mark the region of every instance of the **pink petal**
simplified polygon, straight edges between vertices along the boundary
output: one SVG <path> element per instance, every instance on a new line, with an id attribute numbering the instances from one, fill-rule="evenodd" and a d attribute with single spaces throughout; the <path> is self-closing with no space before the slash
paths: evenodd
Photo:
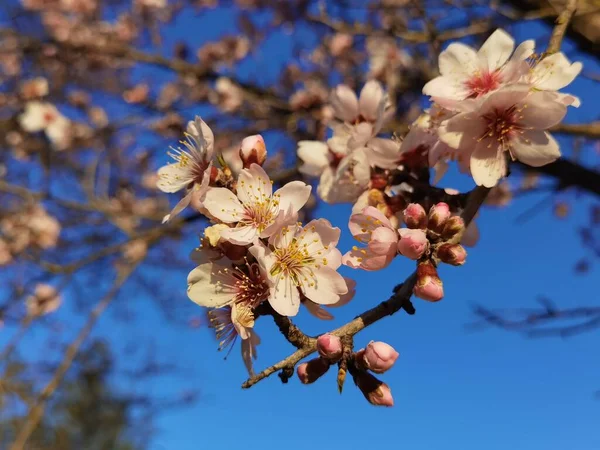
<path id="1" fill-rule="evenodd" d="M 324 320 L 333 320 L 334 317 L 330 313 L 320 306 L 308 299 L 303 302 L 303 304 L 307 309 L 309 313 L 319 319 Z"/>
<path id="2" fill-rule="evenodd" d="M 520 123 L 527 127 L 538 130 L 545 130 L 561 122 L 566 114 L 568 108 L 565 104 L 558 101 L 555 94 L 550 92 L 532 92 L 523 102 L 524 107 L 520 108 L 521 116 Z"/>
<path id="3" fill-rule="evenodd" d="M 165 223 L 167 222 L 177 215 L 182 211 L 189 205 L 191 200 L 194 193 L 191 189 L 176 205 L 171 212 L 164 217 L 161 223 Z"/>
<path id="4" fill-rule="evenodd" d="M 467 88 L 464 77 L 452 76 L 440 76 L 433 79 L 424 85 L 422 92 L 426 95 L 433 97 L 437 97 L 455 100 L 462 100 L 468 97 L 470 93 L 470 89 Z"/>
<path id="5" fill-rule="evenodd" d="M 290 277 L 280 274 L 276 277 L 270 277 L 270 280 L 273 285 L 270 290 L 269 303 L 277 313 L 286 316 L 294 316 L 298 313 L 300 305 L 300 295 L 295 284 Z"/>
<path id="6" fill-rule="evenodd" d="M 230 228 L 226 229 L 221 232 L 221 238 L 234 244 L 239 245 L 247 245 L 253 243 L 256 238 L 257 238 L 258 232 L 257 228 L 250 226 L 236 226 L 238 227 Z"/>
<path id="7" fill-rule="evenodd" d="M 184 188 L 193 181 L 193 177 L 188 167 L 183 167 L 178 163 L 172 163 L 161 167 L 158 171 L 159 179 L 156 186 L 163 192 L 170 193 L 176 192 Z"/>
<path id="8" fill-rule="evenodd" d="M 386 227 L 377 227 L 371 235 L 371 239 L 368 245 L 369 249 L 376 255 L 386 255 L 397 246 L 398 236 L 396 231 Z"/>
<path id="9" fill-rule="evenodd" d="M 559 52 L 546 57 L 537 64 L 533 69 L 533 81 L 536 88 L 543 90 L 555 91 L 563 88 L 572 82 L 582 70 L 582 64 L 578 62 L 571 64 L 562 52 Z"/>

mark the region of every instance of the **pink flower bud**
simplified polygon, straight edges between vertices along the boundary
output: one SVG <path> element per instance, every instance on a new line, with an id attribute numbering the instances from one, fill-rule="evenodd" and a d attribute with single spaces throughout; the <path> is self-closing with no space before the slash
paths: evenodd
<path id="1" fill-rule="evenodd" d="M 411 203 L 405 209 L 403 213 L 405 222 L 408 228 L 415 229 L 425 229 L 427 226 L 427 215 L 423 207 L 419 204 Z"/>
<path id="2" fill-rule="evenodd" d="M 457 266 L 465 264 L 467 254 L 465 249 L 462 245 L 458 244 L 442 244 L 437 250 L 437 255 L 442 262 L 453 265 Z"/>
<path id="3" fill-rule="evenodd" d="M 297 373 L 298 377 L 303 384 L 309 384 L 315 382 L 319 378 L 326 373 L 330 366 L 330 362 L 320 357 L 311 360 L 305 363 L 302 363 L 297 366 Z"/>
<path id="4" fill-rule="evenodd" d="M 428 248 L 429 244 L 425 231 L 418 229 L 410 229 L 404 228 L 399 230 L 400 238 L 398 242 L 398 251 L 405 257 L 415 260 L 419 259 L 425 252 Z"/>
<path id="5" fill-rule="evenodd" d="M 433 302 L 441 300 L 443 297 L 443 283 L 439 277 L 436 269 L 430 261 L 425 261 L 418 264 L 417 271 L 417 281 L 413 291 L 416 296 L 422 299 Z"/>
<path id="6" fill-rule="evenodd" d="M 371 341 L 367 346 L 362 356 L 362 362 L 366 369 L 379 374 L 383 373 L 390 369 L 398 358 L 399 354 L 393 347 L 386 343 L 382 342 L 377 342 Z M 358 357 L 360 352 L 356 353 Z"/>
<path id="7" fill-rule="evenodd" d="M 243 139 L 240 150 L 240 157 L 243 163 L 243 168 L 249 168 L 254 163 L 262 166 L 266 160 L 267 154 L 265 143 L 261 135 L 252 135 Z"/>
<path id="8" fill-rule="evenodd" d="M 394 403 L 390 388 L 387 384 L 381 381 L 371 374 L 362 370 L 358 370 L 353 375 L 354 382 L 361 391 L 366 399 L 373 405 L 391 407 Z"/>
<path id="9" fill-rule="evenodd" d="M 428 228 L 438 233 L 442 231 L 444 226 L 446 222 L 451 216 L 450 208 L 448 204 L 443 202 L 441 202 L 433 206 L 432 206 L 429 212 L 428 223 Z"/>
<path id="10" fill-rule="evenodd" d="M 442 233 L 442 237 L 447 240 L 453 238 L 458 234 L 463 232 L 465 228 L 465 224 L 463 219 L 459 216 L 453 216 L 448 219 L 444 225 Z"/>
<path id="11" fill-rule="evenodd" d="M 319 336 L 317 340 L 317 349 L 320 356 L 332 362 L 334 362 L 340 359 L 343 352 L 343 348 L 341 340 L 338 336 L 336 336 L 329 334 L 324 334 Z"/>

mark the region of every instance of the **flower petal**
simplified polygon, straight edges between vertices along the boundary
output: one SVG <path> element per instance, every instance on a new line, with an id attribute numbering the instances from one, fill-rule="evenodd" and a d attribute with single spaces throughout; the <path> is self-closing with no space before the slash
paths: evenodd
<path id="1" fill-rule="evenodd" d="M 385 101 L 384 96 L 384 91 L 380 83 L 375 80 L 369 80 L 364 86 L 361 91 L 359 101 L 359 106 L 360 114 L 367 120 L 373 122 L 377 120 L 380 114 L 378 114 L 381 102 Z"/>
<path id="2" fill-rule="evenodd" d="M 166 223 L 186 208 L 190 203 L 194 194 L 194 190 L 190 190 L 175 206 L 172 211 L 163 218 L 162 223 Z"/>
<path id="3" fill-rule="evenodd" d="M 306 297 L 318 304 L 328 305 L 337 303 L 340 299 L 340 295 L 347 293 L 348 289 L 344 278 L 334 269 L 322 265 L 319 269 L 314 269 L 308 282 L 302 283 L 301 289 Z"/>
<path id="4" fill-rule="evenodd" d="M 439 57 L 439 69 L 442 76 L 462 76 L 466 78 L 468 74 L 476 71 L 478 66 L 477 55 L 474 49 L 466 45 L 459 43 L 452 43 L 443 51 L 441 53 Z"/>
<path id="5" fill-rule="evenodd" d="M 567 111 L 567 106 L 563 103 L 557 100 L 556 94 L 551 92 L 532 92 L 523 102 L 524 107 L 520 108 L 521 117 L 520 120 L 521 124 L 533 129 L 542 130 L 547 129 L 561 122 L 565 116 Z"/>
<path id="6" fill-rule="evenodd" d="M 296 286 L 290 277 L 282 273 L 271 279 L 273 285 L 270 290 L 269 303 L 277 313 L 286 316 L 295 316 L 298 312 L 300 304 L 300 295 Z"/>
<path id="7" fill-rule="evenodd" d="M 239 221 L 245 212 L 245 210 L 239 201 L 231 191 L 225 188 L 209 188 L 207 192 L 203 203 L 205 207 L 211 215 L 225 223 L 234 223 Z"/>
<path id="8" fill-rule="evenodd" d="M 179 163 L 172 163 L 161 167 L 158 171 L 159 179 L 156 186 L 163 192 L 170 193 L 176 192 L 184 188 L 192 182 L 193 182 L 193 176 L 188 167 L 180 165 Z"/>
<path id="9" fill-rule="evenodd" d="M 489 188 L 495 186 L 500 179 L 506 175 L 507 166 L 504 152 L 496 145 L 494 145 L 495 141 L 490 143 L 489 140 L 482 140 L 476 147 L 470 159 L 470 167 L 473 178 L 477 185 L 482 185 Z"/>
<path id="10" fill-rule="evenodd" d="M 582 70 L 582 65 L 579 61 L 572 64 L 561 51 L 548 56 L 541 60 L 532 70 L 532 76 L 534 85 L 537 89 L 555 91 L 563 88 L 571 83 Z"/>
<path id="11" fill-rule="evenodd" d="M 291 181 L 275 192 L 274 196 L 279 202 L 279 209 L 287 213 L 292 212 L 298 212 L 306 203 L 309 199 L 312 187 L 300 181 Z"/>
<path id="12" fill-rule="evenodd" d="M 530 130 L 523 133 L 520 138 L 512 143 L 512 153 L 518 160 L 530 166 L 539 167 L 551 163 L 561 156 L 558 143 L 549 133 L 537 130 Z"/>
<path id="13" fill-rule="evenodd" d="M 242 204 L 247 205 L 265 201 L 272 196 L 272 185 L 268 176 L 262 167 L 257 164 L 251 164 L 250 168 L 242 170 L 238 178 L 237 191 L 237 195 Z"/>
<path id="14" fill-rule="evenodd" d="M 235 293 L 231 286 L 232 278 L 227 267 L 214 263 L 207 263 L 198 266 L 189 273 L 187 280 L 188 285 L 187 290 L 187 295 L 192 301 L 201 306 L 215 308 L 219 308 L 231 303 L 234 299 Z"/>
<path id="15" fill-rule="evenodd" d="M 425 84 L 422 90 L 423 94 L 428 96 L 437 97 L 455 100 L 462 100 L 466 98 L 470 95 L 470 90 L 465 83 L 465 78 L 454 75 L 450 75 L 446 76 L 440 76 L 431 80 Z"/>
<path id="16" fill-rule="evenodd" d="M 316 141 L 299 141 L 298 146 L 297 155 L 303 162 L 299 169 L 300 172 L 306 175 L 316 177 L 320 176 L 323 171 L 330 163 L 330 157 L 328 145 L 322 142 Z"/>
<path id="17" fill-rule="evenodd" d="M 477 54 L 480 61 L 491 73 L 506 63 L 513 52 L 515 43 L 513 38 L 503 30 L 497 29 L 485 42 L 480 49 Z"/>
<path id="18" fill-rule="evenodd" d="M 315 317 L 322 320 L 333 320 L 334 317 L 327 311 L 319 305 L 315 303 L 310 300 L 306 299 L 302 303 L 306 308 L 309 313 Z"/>
<path id="19" fill-rule="evenodd" d="M 372 232 L 371 239 L 368 245 L 369 249 L 376 255 L 385 255 L 397 247 L 398 239 L 398 235 L 396 231 L 386 227 L 378 227 Z"/>
<path id="20" fill-rule="evenodd" d="M 347 122 L 352 122 L 358 115 L 359 110 L 357 97 L 353 90 L 349 87 L 345 85 L 338 85 L 334 90 L 331 96 L 330 103 L 333 108 L 335 116 L 341 120 Z"/>
<path id="21" fill-rule="evenodd" d="M 253 243 L 256 238 L 258 234 L 257 228 L 250 226 L 236 226 L 238 227 L 229 228 L 221 231 L 221 238 L 234 244 L 239 245 L 247 245 Z"/>

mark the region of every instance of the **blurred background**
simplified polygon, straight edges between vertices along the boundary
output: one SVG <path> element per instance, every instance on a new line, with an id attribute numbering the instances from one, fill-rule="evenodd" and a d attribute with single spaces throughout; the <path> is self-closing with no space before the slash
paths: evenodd
<path id="1" fill-rule="evenodd" d="M 571 61 L 583 61 L 583 73 L 566 90 L 583 101 L 554 132 L 565 158 L 535 171 L 515 163 L 510 177 L 493 191 L 476 220 L 480 236 L 464 267 L 444 267 L 445 299 L 435 305 L 415 299 L 416 315 L 397 314 L 373 325 L 355 338 L 358 346 L 382 339 L 400 351 L 400 359 L 384 379 L 394 391 L 395 408 L 381 409 L 367 405 L 359 391 L 349 386 L 340 396 L 332 372 L 311 386 L 270 378 L 245 391 L 240 388 L 247 375 L 236 344 L 228 356 L 220 352 L 203 310 L 186 298 L 186 276 L 195 265 L 188 259 L 207 223 L 191 210 L 166 226 L 160 220 L 180 198 L 156 190 L 156 169 L 168 162 L 167 150 L 182 138 L 186 123 L 199 114 L 215 132 L 215 146 L 234 169 L 241 165 L 237 152 L 243 136 L 262 133 L 270 155 L 265 168 L 281 182 L 298 178 L 296 152 L 298 140 L 325 140 L 332 115 L 328 101 L 331 88 L 342 82 L 358 90 L 369 78 L 381 81 L 398 110 L 387 132 L 402 135 L 428 104 L 420 89 L 437 74 L 437 56 L 455 39 L 478 47 L 498 26 L 512 34 L 517 42 L 533 38 L 542 52 L 564 1 L 369 0 L 2 0 L 0 12 L 0 448 L 11 448 L 19 432 L 31 428 L 24 448 L 54 450 L 256 448 L 316 448 L 507 449 L 559 449 L 596 450 L 600 448 L 600 361 L 598 356 L 600 249 L 600 62 L 600 4 L 582 0 L 561 49 Z M 370 273 L 344 268 L 342 273 L 357 280 L 357 296 L 329 322 L 319 321 L 302 310 L 296 321 L 306 333 L 315 335 L 337 327 L 381 301 L 415 268 L 399 258 L 386 270 Z M 255 325 L 262 339 L 255 368 L 260 371 L 293 351 L 268 318 Z M 315 198 L 306 216 L 326 218 L 342 229 L 341 251 L 355 245 L 346 227 L 352 205 L 328 205 Z M 439 185 L 465 191 L 474 187 L 471 179 L 452 168 Z M 22 120 L 33 110 L 39 123 Z"/>

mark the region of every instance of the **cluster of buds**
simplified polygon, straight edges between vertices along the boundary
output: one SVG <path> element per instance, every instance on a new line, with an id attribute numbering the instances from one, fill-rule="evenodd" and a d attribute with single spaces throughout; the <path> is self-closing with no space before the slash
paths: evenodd
<path id="1" fill-rule="evenodd" d="M 430 301 L 440 301 L 443 297 L 443 284 L 437 272 L 437 264 L 441 262 L 457 266 L 465 264 L 466 258 L 466 250 L 459 242 L 465 230 L 465 224 L 461 216 L 453 215 L 448 204 L 441 202 L 431 207 L 428 214 L 420 204 L 409 204 L 404 211 L 404 219 L 407 229 L 400 229 L 399 252 L 410 258 L 418 260 L 417 273 L 417 280 L 414 290 L 415 296 Z"/>
<path id="2" fill-rule="evenodd" d="M 344 347 L 340 337 L 329 334 L 323 334 L 317 340 L 317 350 L 320 356 L 297 366 L 297 376 L 303 384 L 311 384 L 325 374 L 333 364 L 339 364 L 340 372 L 344 377 L 346 366 L 352 375 L 355 384 L 371 404 L 378 406 L 393 406 L 393 399 L 390 387 L 385 383 L 376 378 L 372 373 L 381 374 L 390 369 L 395 363 L 399 355 L 397 351 L 387 343 L 371 341 L 366 347 L 344 358 Z M 338 373 L 338 383 L 340 382 Z"/>

